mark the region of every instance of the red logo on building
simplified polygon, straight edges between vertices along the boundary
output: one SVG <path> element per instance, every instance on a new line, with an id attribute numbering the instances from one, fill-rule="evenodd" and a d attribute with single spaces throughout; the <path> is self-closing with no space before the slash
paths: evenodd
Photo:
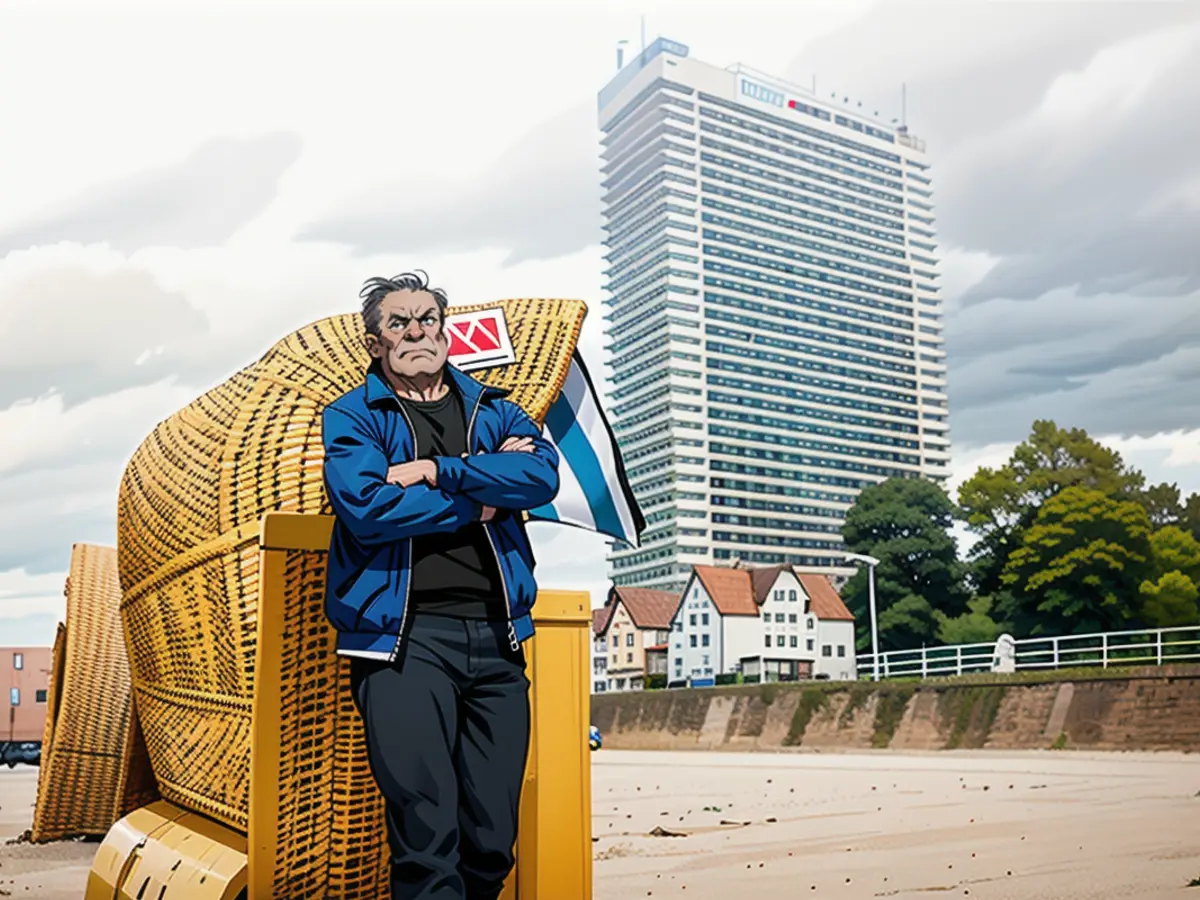
<path id="1" fill-rule="evenodd" d="M 464 371 L 487 368 L 515 363 L 516 359 L 502 308 L 470 313 L 447 313 L 445 329 L 449 344 L 449 361 Z"/>

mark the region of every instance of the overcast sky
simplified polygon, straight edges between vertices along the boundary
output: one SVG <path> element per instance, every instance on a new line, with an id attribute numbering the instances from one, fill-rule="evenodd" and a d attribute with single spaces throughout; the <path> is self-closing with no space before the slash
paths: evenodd
<path id="1" fill-rule="evenodd" d="M 1200 3 L 952 2 L 606 3 L 607 11 L 564 17 L 562 3 L 441 3 L 425 18 L 398 15 L 416 3 L 205 3 L 208 14 L 150 18 L 151 4 L 105 2 L 110 17 L 64 16 L 65 3 L 9 1 L 0 13 L 0 570 L 2 643 L 51 643 L 72 541 L 115 542 L 115 492 L 126 459 L 154 424 L 253 359 L 280 336 L 320 316 L 354 309 L 362 280 L 420 266 L 459 303 L 523 294 L 581 297 L 595 304 L 582 346 L 600 372 L 601 263 L 596 92 L 613 73 L 618 39 L 639 45 L 639 11 L 647 13 L 647 38 L 664 33 L 714 64 L 744 63 L 839 96 L 889 119 L 900 115 L 902 82 L 911 131 L 926 139 L 934 174 L 947 319 L 954 470 L 959 481 L 981 462 L 998 463 L 1040 416 L 1103 435 L 1153 478 L 1200 491 L 1200 116 Z M 543 585 L 604 592 L 603 540 L 545 525 L 537 537 Z"/>

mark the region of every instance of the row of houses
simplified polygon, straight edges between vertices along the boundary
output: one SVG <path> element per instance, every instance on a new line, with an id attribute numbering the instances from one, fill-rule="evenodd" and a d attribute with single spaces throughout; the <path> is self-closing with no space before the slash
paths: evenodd
<path id="1" fill-rule="evenodd" d="M 662 675 L 668 686 L 713 685 L 719 675 L 740 675 L 758 681 L 786 681 L 808 679 L 854 680 L 856 676 L 854 619 L 827 575 L 799 571 L 789 566 L 750 568 L 697 565 L 693 570 L 681 594 L 640 588 L 612 586 L 603 608 L 593 611 L 593 692 L 641 690 L 650 676 Z"/>

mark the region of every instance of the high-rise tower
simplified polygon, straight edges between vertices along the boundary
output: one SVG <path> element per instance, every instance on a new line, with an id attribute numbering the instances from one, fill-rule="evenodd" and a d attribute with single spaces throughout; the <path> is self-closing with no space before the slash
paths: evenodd
<path id="1" fill-rule="evenodd" d="M 744 66 L 721 68 L 690 58 L 686 46 L 661 38 L 628 63 L 599 94 L 607 263 L 607 342 L 612 362 L 611 411 L 630 479 L 648 523 L 641 549 L 613 550 L 609 573 L 619 585 L 677 588 L 695 563 L 791 564 L 807 568 L 840 566 L 842 520 L 860 487 L 893 476 L 947 478 L 949 454 L 945 371 L 931 184 L 923 143 L 906 132 Z"/>

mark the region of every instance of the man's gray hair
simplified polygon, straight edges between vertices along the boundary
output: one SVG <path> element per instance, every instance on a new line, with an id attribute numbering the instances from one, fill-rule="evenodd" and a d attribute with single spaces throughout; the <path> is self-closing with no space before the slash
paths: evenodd
<path id="1" fill-rule="evenodd" d="M 429 287 L 427 274 L 421 270 L 397 275 L 389 279 L 376 277 L 366 280 L 359 294 L 362 299 L 362 316 L 364 328 L 367 333 L 377 336 L 381 334 L 381 317 L 380 307 L 384 298 L 389 294 L 398 291 L 428 292 L 433 296 L 444 319 L 445 311 L 448 306 L 448 298 L 443 290 Z"/>

